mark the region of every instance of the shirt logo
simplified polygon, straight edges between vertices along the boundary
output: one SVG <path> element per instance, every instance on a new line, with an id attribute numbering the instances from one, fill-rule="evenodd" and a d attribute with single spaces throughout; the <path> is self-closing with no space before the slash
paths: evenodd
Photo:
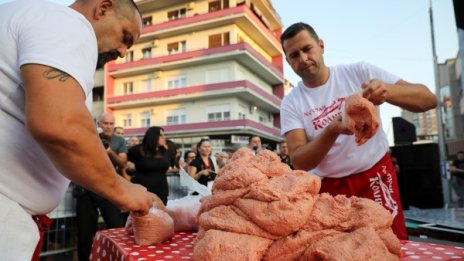
<path id="1" fill-rule="evenodd" d="M 337 116 L 341 115 L 342 111 L 342 106 L 345 100 L 344 96 L 343 98 L 338 98 L 332 102 L 332 104 L 328 106 L 324 106 L 317 108 L 313 109 L 309 112 L 305 112 L 305 116 L 310 116 L 315 113 L 319 113 L 319 115 L 318 115 L 312 119 L 312 123 L 313 127 L 316 131 L 320 129 L 322 129 L 329 125 Z"/>

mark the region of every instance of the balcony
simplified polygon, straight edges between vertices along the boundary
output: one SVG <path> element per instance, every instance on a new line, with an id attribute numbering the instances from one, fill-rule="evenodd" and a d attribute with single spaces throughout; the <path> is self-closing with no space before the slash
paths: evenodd
<path id="1" fill-rule="evenodd" d="M 148 106 L 155 106 L 177 102 L 183 102 L 215 99 L 220 98 L 225 98 L 233 96 L 239 97 L 240 99 L 248 102 L 266 110 L 272 113 L 279 113 L 281 99 L 278 97 L 265 91 L 247 80 L 239 81 L 219 83 L 179 88 L 175 89 L 150 92 L 119 96 L 107 97 L 107 107 L 113 109 L 124 109 Z"/>
<path id="2" fill-rule="evenodd" d="M 164 56 L 117 64 L 115 63 L 109 63 L 108 66 L 109 75 L 114 78 L 127 77 L 131 76 L 151 73 L 157 70 L 171 70 L 186 67 L 216 63 L 224 61 L 237 61 L 261 78 L 265 80 L 271 85 L 283 83 L 283 72 L 266 59 L 256 50 L 246 43 L 240 43 L 214 48 L 204 49 L 191 51 Z"/>
<path id="3" fill-rule="evenodd" d="M 202 14 L 197 14 L 178 19 L 144 27 L 140 42 L 150 41 L 151 40 L 168 38 L 174 36 L 215 28 L 232 24 L 236 24 L 251 37 L 259 45 L 272 56 L 282 55 L 282 51 L 280 43 L 278 39 L 269 28 L 267 28 L 248 6 L 243 5 Z"/>
<path id="4" fill-rule="evenodd" d="M 241 120 L 218 121 L 214 122 L 204 122 L 184 124 L 162 126 L 169 138 L 191 137 L 193 135 L 197 136 L 218 135 L 236 135 L 254 133 L 258 132 L 263 138 L 274 140 L 281 136 L 279 128 L 271 127 L 265 125 L 248 119 L 243 119 Z M 135 135 L 144 135 L 147 128 L 125 128 L 125 133 L 130 136 Z"/>

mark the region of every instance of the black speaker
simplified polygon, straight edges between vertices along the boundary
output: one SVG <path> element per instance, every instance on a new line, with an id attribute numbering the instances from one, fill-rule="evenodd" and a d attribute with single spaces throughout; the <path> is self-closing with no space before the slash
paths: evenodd
<path id="1" fill-rule="evenodd" d="M 400 170 L 397 174 L 401 200 L 403 209 L 409 209 L 409 205 L 420 208 L 442 208 L 444 203 L 440 170 L 440 165 L 438 144 L 433 143 L 427 144 L 405 145 L 395 146 L 391 148 L 391 155 L 397 159 Z"/>
<path id="2" fill-rule="evenodd" d="M 404 144 L 411 144 L 412 142 L 416 141 L 416 129 L 414 125 L 401 117 L 393 117 L 392 120 L 393 125 L 394 141 L 395 145 Z"/>

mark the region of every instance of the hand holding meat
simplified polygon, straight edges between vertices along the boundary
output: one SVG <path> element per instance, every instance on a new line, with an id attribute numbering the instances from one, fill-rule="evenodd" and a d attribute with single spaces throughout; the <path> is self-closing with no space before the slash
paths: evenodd
<path id="1" fill-rule="evenodd" d="M 346 98 L 345 103 L 345 114 L 343 118 L 343 122 L 347 129 L 351 130 L 354 134 L 358 145 L 362 145 L 375 135 L 379 127 L 379 123 L 376 110 L 374 104 L 365 98 L 358 94 L 350 96 Z"/>
<path id="2" fill-rule="evenodd" d="M 387 91 L 386 84 L 381 81 L 376 79 L 372 79 L 372 80 L 364 82 L 361 87 L 362 87 L 363 91 L 362 96 L 370 101 L 375 105 L 380 105 L 384 103 L 386 101 L 387 97 Z"/>

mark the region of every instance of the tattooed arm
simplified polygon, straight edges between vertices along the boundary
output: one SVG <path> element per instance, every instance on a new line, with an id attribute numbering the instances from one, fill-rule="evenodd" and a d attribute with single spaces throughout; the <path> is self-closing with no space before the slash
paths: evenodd
<path id="1" fill-rule="evenodd" d="M 34 64 L 29 64 L 21 66 L 21 72 L 26 94 L 26 128 L 43 149 L 59 171 L 65 176 L 74 182 L 95 192 L 111 201 L 122 209 L 139 212 L 143 214 L 147 213 L 153 201 L 144 187 L 128 182 L 116 174 L 106 152 L 101 143 L 91 116 L 85 105 L 85 96 L 82 89 L 75 79 L 63 72 L 46 66 Z"/>

